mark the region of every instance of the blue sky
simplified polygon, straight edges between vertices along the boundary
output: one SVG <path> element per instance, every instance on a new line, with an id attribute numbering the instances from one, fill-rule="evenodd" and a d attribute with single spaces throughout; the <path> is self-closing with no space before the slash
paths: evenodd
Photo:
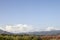
<path id="1" fill-rule="evenodd" d="M 25 24 L 34 25 L 34 27 L 39 27 L 37 28 L 43 29 L 47 27 L 55 27 L 60 28 L 60 0 L 0 0 L 0 25 L 13 24 Z"/>

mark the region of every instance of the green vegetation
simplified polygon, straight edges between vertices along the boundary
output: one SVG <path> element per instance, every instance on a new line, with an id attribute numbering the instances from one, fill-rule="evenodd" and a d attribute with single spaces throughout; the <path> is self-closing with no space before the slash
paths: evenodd
<path id="1" fill-rule="evenodd" d="M 0 40 L 40 40 L 42 39 L 38 36 L 30 35 L 10 35 L 4 34 L 0 34 Z"/>
<path id="2" fill-rule="evenodd" d="M 47 36 L 35 35 L 26 35 L 28 34 L 20 35 L 22 34 L 18 35 L 14 34 L 7 35 L 9 34 L 0 34 L 0 40 L 60 40 L 60 37 L 54 36 Z"/>

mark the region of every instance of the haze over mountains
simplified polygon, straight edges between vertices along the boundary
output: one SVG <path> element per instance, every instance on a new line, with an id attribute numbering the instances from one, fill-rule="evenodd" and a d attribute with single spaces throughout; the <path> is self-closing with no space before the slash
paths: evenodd
<path id="1" fill-rule="evenodd" d="M 16 25 L 7 25 L 2 27 L 1 25 L 0 28 L 0 29 L 5 31 L 15 33 L 19 33 L 24 32 L 22 33 L 26 32 L 30 32 L 41 31 L 47 31 L 56 30 L 60 30 L 59 28 L 52 27 L 48 27 L 42 30 L 38 27 L 35 28 L 34 26 L 25 24 L 18 24 Z"/>
<path id="2" fill-rule="evenodd" d="M 59 35 L 60 34 L 60 30 L 53 30 L 49 31 L 41 31 L 29 32 L 26 33 L 26 32 L 22 34 L 28 34 L 39 35 Z M 2 30 L 0 30 L 0 34 L 13 34 L 13 33 Z M 16 34 L 20 34 L 22 33 L 18 33 Z M 14 34 L 15 34 L 15 33 L 14 32 Z"/>
<path id="3" fill-rule="evenodd" d="M 2 30 L 0 30 L 0 34 L 12 34 L 12 33 Z"/>
<path id="4" fill-rule="evenodd" d="M 49 31 L 41 31 L 29 32 L 25 33 L 27 32 L 23 33 L 22 34 L 27 34 L 32 35 L 30 34 L 37 35 L 60 35 L 60 30 L 53 30 Z M 0 34 L 16 34 L 16 33 L 9 32 L 2 30 L 0 30 Z M 21 33 L 17 33 L 17 34 L 21 34 Z"/>
<path id="5" fill-rule="evenodd" d="M 53 35 L 60 34 L 60 29 L 53 27 L 48 27 L 44 30 L 41 31 L 39 28 L 36 28 L 30 25 L 24 24 L 19 24 L 15 25 L 7 25 L 3 27 L 0 27 L 0 34 L 13 34 L 11 33 L 16 34 L 20 34 L 22 33 L 25 34 L 23 33 L 28 34 L 41 35 Z"/>

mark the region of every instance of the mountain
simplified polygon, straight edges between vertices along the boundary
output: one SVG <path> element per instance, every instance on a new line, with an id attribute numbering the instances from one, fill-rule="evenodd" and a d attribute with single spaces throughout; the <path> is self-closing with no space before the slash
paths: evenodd
<path id="1" fill-rule="evenodd" d="M 0 30 L 0 34 L 12 34 L 12 33 L 2 30 Z"/>
<path id="2" fill-rule="evenodd" d="M 28 33 L 16 33 L 20 35 L 20 34 L 29 34 L 29 35 L 60 35 L 60 30 L 52 30 L 52 31 L 41 31 L 39 32 L 39 31 L 35 31 L 35 32 L 28 32 Z M 0 30 L 0 34 L 13 34 L 13 33 L 7 32 L 7 31 Z M 14 34 L 15 34 L 15 33 Z"/>
<path id="3" fill-rule="evenodd" d="M 39 35 L 60 35 L 60 30 L 54 30 L 50 31 L 46 31 L 36 32 L 30 32 L 27 34 Z"/>

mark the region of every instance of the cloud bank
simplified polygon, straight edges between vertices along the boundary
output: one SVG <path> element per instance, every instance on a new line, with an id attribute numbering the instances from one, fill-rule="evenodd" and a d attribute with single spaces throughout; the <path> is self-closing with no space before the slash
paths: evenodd
<path id="1" fill-rule="evenodd" d="M 60 30 L 60 29 L 53 27 L 48 27 L 44 29 L 46 30 L 40 30 L 41 27 L 38 28 L 37 26 L 36 28 L 31 25 L 23 24 L 18 24 L 16 25 L 7 25 L 3 27 L 0 27 L 0 29 L 8 32 L 17 33 L 21 33 L 25 32 L 23 33 L 29 32 L 42 31 L 49 31 L 56 30 Z"/>
<path id="2" fill-rule="evenodd" d="M 15 25 L 11 26 L 13 25 L 7 25 L 3 27 L 0 27 L 0 29 L 8 32 L 16 33 L 27 32 L 31 32 L 39 30 L 37 28 L 36 30 L 33 26 L 25 24 L 19 24 Z"/>
<path id="3" fill-rule="evenodd" d="M 47 31 L 58 30 L 60 30 L 59 28 L 52 27 L 48 27 L 44 30 Z"/>

